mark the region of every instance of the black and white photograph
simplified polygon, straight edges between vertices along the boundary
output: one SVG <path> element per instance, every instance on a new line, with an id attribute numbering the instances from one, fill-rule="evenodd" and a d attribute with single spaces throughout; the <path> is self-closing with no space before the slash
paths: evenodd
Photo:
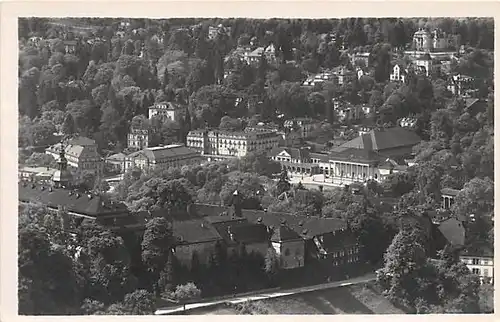
<path id="1" fill-rule="evenodd" d="M 164 18 L 71 16 L 65 17 L 28 16 L 17 18 L 17 79 L 18 121 L 17 308 L 18 315 L 152 315 L 327 315 L 360 314 L 491 314 L 494 310 L 494 17 L 373 17 L 289 18 L 215 17 L 171 18 L 166 11 Z"/>

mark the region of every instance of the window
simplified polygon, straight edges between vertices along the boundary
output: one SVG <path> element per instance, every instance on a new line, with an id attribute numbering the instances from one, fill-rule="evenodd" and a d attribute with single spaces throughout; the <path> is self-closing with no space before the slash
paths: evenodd
<path id="1" fill-rule="evenodd" d="M 479 259 L 477 258 L 473 258 L 472 260 L 472 264 L 475 265 L 479 265 Z"/>
<path id="2" fill-rule="evenodd" d="M 483 276 L 489 276 L 489 274 L 488 269 L 484 269 L 483 272 Z"/>
<path id="3" fill-rule="evenodd" d="M 472 271 L 473 274 L 479 275 L 480 274 L 480 270 L 477 268 L 473 268 Z"/>

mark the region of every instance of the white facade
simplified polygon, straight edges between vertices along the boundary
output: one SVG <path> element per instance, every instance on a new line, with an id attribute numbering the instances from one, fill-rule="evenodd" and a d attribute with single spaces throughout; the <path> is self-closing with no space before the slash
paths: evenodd
<path id="1" fill-rule="evenodd" d="M 482 283 L 486 283 L 488 282 L 493 283 L 494 269 L 494 257 L 472 256 L 461 256 L 460 258 L 463 263 L 465 263 L 472 273 L 478 275 L 480 278 Z"/>

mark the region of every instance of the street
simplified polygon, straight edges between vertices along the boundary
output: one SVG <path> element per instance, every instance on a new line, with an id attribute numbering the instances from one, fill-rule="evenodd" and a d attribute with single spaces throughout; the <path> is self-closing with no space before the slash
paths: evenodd
<path id="1" fill-rule="evenodd" d="M 292 289 L 252 295 L 250 295 L 228 299 L 219 300 L 204 302 L 185 304 L 185 310 L 190 310 L 198 308 L 214 306 L 219 304 L 226 303 L 236 304 L 248 301 L 254 301 L 281 297 L 315 291 L 358 284 L 372 281 L 376 278 L 374 272 L 363 276 L 340 281 Z M 179 313 L 184 311 L 184 306 L 176 306 L 178 307 L 159 309 L 155 312 L 155 315 L 163 315 Z"/>

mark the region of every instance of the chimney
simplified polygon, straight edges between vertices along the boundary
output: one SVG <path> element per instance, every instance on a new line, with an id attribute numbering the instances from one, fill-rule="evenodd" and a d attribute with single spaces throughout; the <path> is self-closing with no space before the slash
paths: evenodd
<path id="1" fill-rule="evenodd" d="M 227 231 L 230 237 L 231 241 L 234 241 L 234 234 L 232 233 L 231 226 L 228 226 L 227 229 Z"/>

